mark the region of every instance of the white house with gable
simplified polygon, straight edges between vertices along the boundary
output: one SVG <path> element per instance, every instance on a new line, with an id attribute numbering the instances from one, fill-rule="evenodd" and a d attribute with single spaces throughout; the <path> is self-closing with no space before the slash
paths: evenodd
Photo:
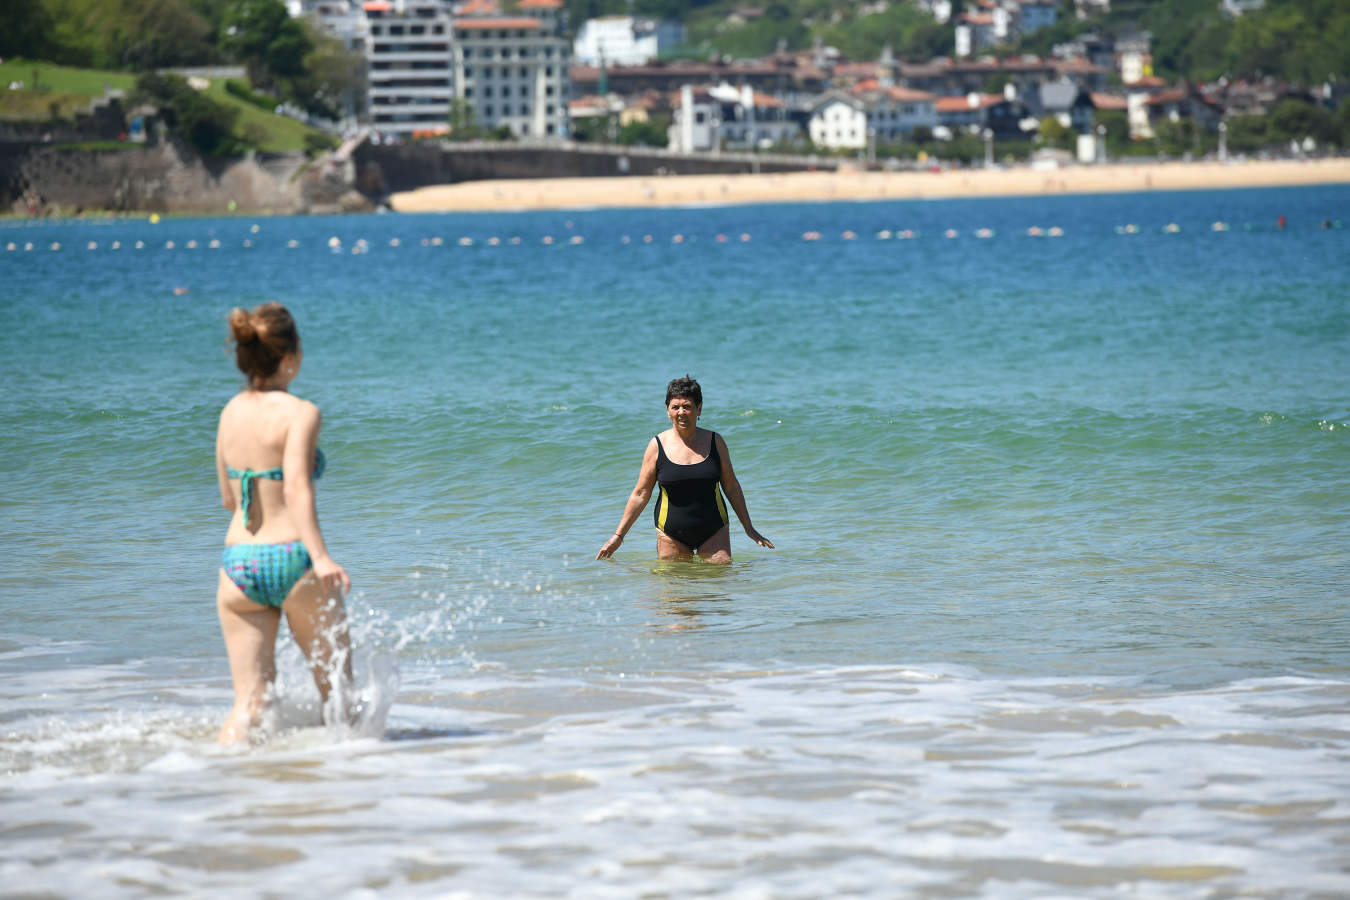
<path id="1" fill-rule="evenodd" d="M 832 149 L 864 149 L 868 144 L 866 102 L 860 98 L 839 92 L 830 92 L 818 101 L 812 109 L 808 122 L 808 134 L 813 144 Z"/>

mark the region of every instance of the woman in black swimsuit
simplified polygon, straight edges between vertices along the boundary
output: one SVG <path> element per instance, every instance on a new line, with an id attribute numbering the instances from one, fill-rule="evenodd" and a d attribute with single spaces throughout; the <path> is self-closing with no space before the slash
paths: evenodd
<path id="1" fill-rule="evenodd" d="M 608 558 L 616 551 L 657 488 L 659 497 L 654 512 L 659 558 L 666 559 L 690 558 L 696 553 L 706 562 L 726 564 L 731 561 L 729 528 L 724 493 L 749 538 L 761 546 L 773 548 L 773 544 L 753 528 L 741 487 L 734 473 L 725 442 L 718 433 L 696 427 L 702 404 L 701 390 L 697 382 L 687 376 L 670 382 L 666 396 L 666 410 L 673 427 L 654 437 L 647 446 L 637 483 L 627 502 L 618 529 L 601 548 L 596 559 Z"/>

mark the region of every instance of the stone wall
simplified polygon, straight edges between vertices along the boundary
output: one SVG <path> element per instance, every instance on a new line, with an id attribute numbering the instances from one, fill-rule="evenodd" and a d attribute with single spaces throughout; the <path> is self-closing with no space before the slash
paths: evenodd
<path id="1" fill-rule="evenodd" d="M 28 143 L 0 144 L 0 207 L 18 214 L 66 214 L 83 209 L 217 214 L 230 212 L 287 214 L 368 209 L 369 203 L 353 190 L 354 166 L 326 154 L 311 161 L 304 153 L 256 154 L 240 159 L 206 160 L 172 142 L 155 147 L 102 150 L 66 148 Z"/>
<path id="2" fill-rule="evenodd" d="M 453 144 L 418 142 L 388 145 L 365 142 L 353 149 L 351 156 L 356 165 L 358 189 L 377 202 L 384 195 L 432 185 L 491 179 L 637 176 L 800 171 L 813 168 L 834 167 L 838 162 L 832 158 L 757 155 L 736 153 L 685 155 L 645 148 L 539 145 L 511 143 Z"/>
<path id="3" fill-rule="evenodd" d="M 404 143 L 376 145 L 355 137 L 337 151 L 310 159 L 304 153 L 252 154 L 241 159 L 204 159 L 176 142 L 114 150 L 81 149 L 31 141 L 0 141 L 0 208 L 19 214 L 68 214 L 78 210 L 147 211 L 212 214 L 228 213 L 293 214 L 368 210 L 383 202 L 391 193 L 472 180 L 772 172 L 832 167 L 836 159 L 740 154 L 679 155 L 662 150 L 574 145 Z"/>

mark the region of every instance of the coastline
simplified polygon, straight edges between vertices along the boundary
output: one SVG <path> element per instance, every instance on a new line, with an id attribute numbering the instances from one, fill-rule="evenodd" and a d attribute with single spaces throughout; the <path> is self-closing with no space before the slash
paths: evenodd
<path id="1" fill-rule="evenodd" d="M 1298 186 L 1350 183 L 1350 157 L 1315 160 L 1221 162 L 1130 162 L 1042 170 L 1023 167 L 1004 169 L 960 169 L 937 172 L 864 172 L 852 170 L 789 173 L 492 180 L 430 186 L 390 195 L 391 209 L 401 213 L 657 207 L 877 200 L 915 200 L 980 197 L 1086 194 Z"/>

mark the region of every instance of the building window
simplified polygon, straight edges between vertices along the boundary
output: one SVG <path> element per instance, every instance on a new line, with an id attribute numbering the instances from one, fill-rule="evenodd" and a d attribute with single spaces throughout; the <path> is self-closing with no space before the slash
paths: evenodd
<path id="1" fill-rule="evenodd" d="M 384 27 L 380 25 L 371 25 L 371 32 L 372 36 L 382 36 L 384 33 Z"/>
<path id="2" fill-rule="evenodd" d="M 466 66 L 464 70 L 464 75 L 466 79 L 473 77 L 473 68 Z"/>
<path id="3" fill-rule="evenodd" d="M 546 77 L 553 77 L 553 67 L 548 65 L 545 69 L 545 73 Z"/>
<path id="4" fill-rule="evenodd" d="M 438 24 L 433 26 L 432 31 L 433 34 L 438 35 L 444 34 L 444 26 Z"/>
<path id="5" fill-rule="evenodd" d="M 493 70 L 491 67 L 484 67 L 482 77 L 485 81 L 492 78 Z"/>
<path id="6" fill-rule="evenodd" d="M 506 59 L 511 58 L 511 48 L 507 47 L 502 49 L 501 54 L 501 58 Z"/>
<path id="7" fill-rule="evenodd" d="M 554 113 L 554 105 L 549 103 L 546 107 L 546 114 L 551 117 Z"/>
<path id="8" fill-rule="evenodd" d="M 467 60 L 468 59 L 472 58 L 473 54 L 472 48 L 465 48 L 463 51 L 463 58 Z"/>
<path id="9" fill-rule="evenodd" d="M 521 78 L 528 78 L 529 74 L 529 70 L 525 67 L 521 67 L 519 71 Z"/>
<path id="10" fill-rule="evenodd" d="M 545 95 L 551 97 L 554 93 L 554 89 L 552 85 L 547 85 L 545 88 Z"/>
<path id="11" fill-rule="evenodd" d="M 493 88 L 490 86 L 485 86 L 483 90 L 483 96 L 489 98 L 493 97 Z"/>
<path id="12" fill-rule="evenodd" d="M 466 87 L 464 90 L 464 98 L 471 98 L 473 95 L 473 87 Z"/>
<path id="13" fill-rule="evenodd" d="M 501 78 L 510 78 L 510 71 L 509 67 L 501 67 Z"/>
<path id="14" fill-rule="evenodd" d="M 511 96 L 511 89 L 509 85 L 507 85 L 502 87 L 501 96 L 506 97 Z"/>
<path id="15" fill-rule="evenodd" d="M 493 105 L 489 104 L 484 106 L 483 110 L 483 114 L 485 118 L 490 119 L 494 117 L 494 109 Z"/>
<path id="16" fill-rule="evenodd" d="M 408 32 L 413 35 L 425 35 L 425 25 L 411 25 Z"/>
<path id="17" fill-rule="evenodd" d="M 389 29 L 389 35 L 394 36 L 405 34 L 405 28 L 401 25 L 391 25 Z"/>

